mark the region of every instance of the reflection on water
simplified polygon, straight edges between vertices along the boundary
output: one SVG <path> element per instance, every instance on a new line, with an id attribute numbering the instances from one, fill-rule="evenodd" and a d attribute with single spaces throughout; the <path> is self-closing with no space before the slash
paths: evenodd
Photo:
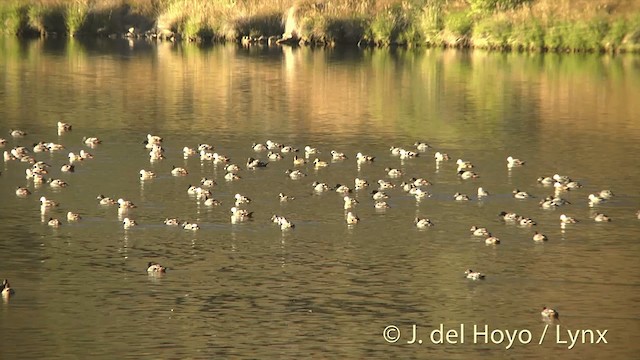
<path id="1" fill-rule="evenodd" d="M 0 178 L 0 276 L 9 278 L 17 294 L 0 308 L 0 332 L 4 355 L 22 358 L 118 357 L 209 358 L 424 358 L 426 353 L 449 358 L 495 358 L 507 345 L 473 344 L 469 334 L 464 345 L 436 345 L 429 343 L 406 345 L 413 324 L 428 330 L 465 324 L 532 332 L 534 342 L 511 349 L 524 357 L 548 357 L 558 353 L 571 358 L 608 355 L 624 359 L 639 350 L 633 337 L 639 327 L 637 241 L 639 200 L 635 159 L 640 141 L 640 75 L 637 56 L 507 54 L 432 50 L 378 50 L 240 47 L 118 41 L 23 41 L 0 37 L 0 135 L 18 127 L 30 133 L 25 139 L 8 139 L 6 149 L 43 140 L 63 143 L 65 152 L 35 155 L 52 165 L 51 176 L 69 182 L 67 189 L 54 190 L 47 183 L 37 186 L 24 178 L 25 163 L 5 161 Z M 283 173 L 293 167 L 291 154 L 256 171 L 241 170 L 239 181 L 226 182 L 223 166 L 182 155 L 182 148 L 206 142 L 241 166 L 254 153 L 250 144 L 270 139 L 293 145 L 318 147 L 320 160 L 329 160 L 330 150 L 344 151 L 349 158 L 315 171 L 311 163 L 298 167 L 310 176 L 294 182 Z M 341 197 L 333 193 L 313 194 L 312 181 L 352 185 L 355 177 L 399 183 L 413 176 L 429 179 L 431 197 L 417 201 L 397 187 L 388 191 L 390 209 L 374 210 L 369 188 L 352 194 L 360 203 L 356 209 L 362 223 L 346 227 Z M 538 315 L 543 305 L 559 309 L 563 325 L 571 329 L 609 329 L 608 345 L 583 345 L 569 351 L 561 344 L 534 345 L 545 326 Z M 537 177 L 567 173 L 585 187 L 561 195 L 572 203 L 556 210 L 542 210 L 536 203 L 554 190 L 536 183 Z M 83 136 L 99 136 L 104 143 L 91 150 L 96 158 L 79 163 L 74 174 L 58 172 L 68 152 L 84 149 Z M 550 241 L 538 245 L 531 240 L 533 229 L 505 224 L 496 217 L 501 210 L 532 217 Z M 231 225 L 229 212 L 235 192 L 251 197 L 255 221 Z M 214 195 L 223 205 L 208 208 L 185 191 L 204 177 L 215 179 Z M 167 159 L 151 162 L 142 144 L 147 132 L 164 136 Z M 419 139 L 435 147 L 417 158 L 401 160 L 389 154 L 389 146 L 410 147 Z M 124 214 L 95 200 L 98 194 L 130 200 L 139 206 Z M 455 159 L 471 160 L 481 178 L 462 181 L 455 175 Z M 471 225 L 486 226 L 503 241 L 499 246 L 486 246 L 483 239 L 469 235 Z M 594 209 L 587 207 L 587 194 L 609 187 L 617 196 Z M 63 218 L 68 210 L 82 213 L 83 220 L 54 229 L 45 225 L 50 216 Z M 199 223 L 202 229 L 194 232 L 161 224 L 169 216 Z M 297 228 L 283 233 L 268 220 L 272 214 L 285 215 Z M 148 277 L 145 264 L 154 260 L 170 268 L 164 277 Z M 387 344 L 381 332 L 389 324 L 400 326 L 401 341 Z M 61 207 L 38 214 L 38 198 L 43 195 L 61 202 Z M 488 275 L 485 281 L 468 281 L 462 273 L 469 267 Z M 436 226 L 420 231 L 413 226 L 414 217 L 429 217 Z M 377 156 L 372 164 L 355 165 L 356 152 Z M 505 166 L 509 155 L 528 161 L 526 166 L 510 169 Z M 560 228 L 561 212 L 579 218 L 582 222 Z M 510 193 L 515 188 L 533 193 L 534 199 L 514 200 Z M 395 180 L 386 177 L 385 167 L 399 168 L 408 175 Z M 56 121 L 72 122 L 73 131 L 56 135 Z M 144 182 L 138 179 L 139 169 L 153 170 L 159 177 Z M 34 194 L 24 199 L 14 196 L 15 186 L 27 186 Z M 612 216 L 612 223 L 593 223 L 594 210 Z M 171 177 L 172 165 L 187 167 L 188 177 Z M 434 150 L 450 153 L 452 161 L 434 162 Z M 122 217 L 135 218 L 141 225 L 124 231 Z M 452 201 L 455 191 L 471 195 L 470 202 Z M 278 192 L 296 196 L 296 201 L 279 203 Z M 480 202 L 475 196 L 478 185 L 491 194 Z"/>

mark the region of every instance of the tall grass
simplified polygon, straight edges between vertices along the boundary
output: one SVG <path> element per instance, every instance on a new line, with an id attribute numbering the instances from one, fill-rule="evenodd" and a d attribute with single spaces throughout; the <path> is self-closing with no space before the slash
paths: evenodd
<path id="1" fill-rule="evenodd" d="M 19 34 L 26 24 L 26 7 L 18 1 L 8 1 L 0 4 L 0 33 L 3 33 L 13 35 Z"/>
<path id="2" fill-rule="evenodd" d="M 89 4 L 88 0 L 74 0 L 69 3 L 65 6 L 64 16 L 66 28 L 68 33 L 72 36 L 76 34 L 85 24 L 89 11 Z"/>

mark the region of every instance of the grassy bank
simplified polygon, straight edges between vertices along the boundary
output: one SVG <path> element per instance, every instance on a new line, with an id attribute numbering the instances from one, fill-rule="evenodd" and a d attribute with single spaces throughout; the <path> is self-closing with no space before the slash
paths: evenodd
<path id="1" fill-rule="evenodd" d="M 263 36 L 282 36 L 291 42 L 313 44 L 355 43 L 382 46 L 386 45 L 468 47 L 495 49 L 566 51 L 617 51 L 640 52 L 640 2 L 631 0 L 330 0 L 111 0 L 8 0 L 0 3 L 0 31 L 10 34 L 27 35 L 76 35 L 135 36 L 140 35 L 197 40 L 228 40 L 253 39 Z"/>

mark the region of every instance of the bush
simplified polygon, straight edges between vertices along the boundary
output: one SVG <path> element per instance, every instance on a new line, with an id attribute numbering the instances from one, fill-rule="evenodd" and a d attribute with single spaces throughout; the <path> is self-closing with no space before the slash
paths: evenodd
<path id="1" fill-rule="evenodd" d="M 16 1 L 10 2 L 0 4 L 0 33 L 3 33 L 13 35 L 19 34 L 24 28 L 26 23 L 26 7 Z"/>
<path id="2" fill-rule="evenodd" d="M 66 6 L 64 14 L 65 23 L 67 30 L 68 34 L 72 36 L 78 32 L 85 24 L 86 19 L 89 12 L 89 7 L 87 2 L 79 0 L 69 4 Z"/>
<path id="3" fill-rule="evenodd" d="M 504 48 L 509 46 L 512 26 L 510 20 L 505 17 L 499 16 L 501 17 L 491 17 L 483 19 L 477 22 L 473 30 L 474 41 L 478 39 L 485 41 L 488 47 L 495 48 L 495 47 Z"/>
<path id="4" fill-rule="evenodd" d="M 470 34 L 472 29 L 473 25 L 472 17 L 466 12 L 453 12 L 448 15 L 445 20 L 445 29 L 446 29 L 455 34 L 461 36 L 466 36 Z"/>

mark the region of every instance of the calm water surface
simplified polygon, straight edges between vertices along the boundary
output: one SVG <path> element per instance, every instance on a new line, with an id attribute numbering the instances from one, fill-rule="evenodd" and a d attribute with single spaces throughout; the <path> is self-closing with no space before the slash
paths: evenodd
<path id="1" fill-rule="evenodd" d="M 25 163 L 5 160 L 0 178 L 0 278 L 9 278 L 17 294 L 0 305 L 1 357 L 26 359 L 117 358 L 376 358 L 632 358 L 640 349 L 639 221 L 635 214 L 640 207 L 638 154 L 640 146 L 640 58 L 628 56 L 535 55 L 425 50 L 353 50 L 217 47 L 118 41 L 22 41 L 0 37 L 0 134 L 8 140 L 4 150 L 41 141 L 60 142 L 66 150 L 35 155 L 52 166 L 49 177 L 65 179 L 70 187 L 58 190 L 24 179 Z M 308 144 L 322 151 L 317 157 L 328 161 L 331 149 L 347 153 L 349 159 L 316 171 L 310 163 L 299 168 L 310 176 L 293 182 L 283 172 L 293 167 L 291 154 L 258 171 L 241 170 L 239 182 L 225 182 L 223 167 L 195 157 L 183 160 L 181 148 L 207 142 L 242 166 L 253 153 L 251 144 L 269 139 L 301 148 Z M 314 194 L 310 184 L 315 181 L 352 185 L 355 177 L 399 183 L 413 176 L 429 179 L 432 196 L 419 202 L 398 188 L 388 190 L 390 209 L 376 212 L 368 189 L 353 193 L 360 202 L 355 211 L 362 221 L 351 228 L 345 224 L 341 197 L 333 192 Z M 537 344 L 545 327 L 539 312 L 545 304 L 561 312 L 561 341 L 569 340 L 565 330 L 607 330 L 607 344 L 556 344 L 556 328 L 551 326 L 542 345 Z M 554 190 L 537 184 L 537 177 L 563 173 L 582 183 L 584 188 L 561 195 L 572 203 L 556 210 L 542 210 L 537 202 Z M 473 327 L 531 332 L 531 344 L 513 344 L 474 343 Z M 116 208 L 97 205 L 97 194 L 132 200 L 138 207 L 128 213 L 141 224 L 125 232 Z M 532 241 L 533 229 L 506 224 L 495 216 L 504 210 L 532 217 L 550 240 L 541 245 Z M 216 179 L 214 195 L 223 205 L 208 209 L 185 192 L 204 177 Z M 228 214 L 235 192 L 253 198 L 254 221 L 231 225 Z M 445 330 L 466 325 L 464 344 L 432 344 L 428 334 L 442 324 Z M 165 137 L 166 159 L 151 163 L 142 143 L 147 132 Z M 434 147 L 416 159 L 401 160 L 388 152 L 391 145 L 409 148 L 419 139 Z M 90 151 L 96 158 L 79 163 L 73 175 L 59 172 L 68 152 Z M 503 242 L 489 247 L 468 233 L 471 225 L 485 226 Z M 460 180 L 456 175 L 455 158 L 473 161 L 480 179 Z M 83 215 L 81 222 L 50 229 L 42 220 L 64 216 L 69 209 Z M 610 188 L 617 196 L 594 209 L 587 206 L 587 194 Z M 194 232 L 162 225 L 166 216 L 199 222 L 201 230 Z M 284 215 L 296 224 L 296 229 L 283 232 L 268 220 L 274 214 Z M 148 277 L 145 264 L 155 260 L 170 268 L 164 277 Z M 60 207 L 41 215 L 38 200 L 41 195 L 59 201 Z M 399 326 L 401 339 L 393 345 L 381 335 L 387 325 Z M 415 216 L 429 217 L 436 225 L 421 232 L 412 223 Z M 486 280 L 473 282 L 462 275 L 467 267 L 487 274 Z M 375 163 L 356 166 L 355 155 L 358 151 L 376 156 Z M 526 166 L 507 170 L 505 158 L 510 155 L 526 160 Z M 510 196 L 514 187 L 532 193 L 537 198 L 519 201 Z M 84 136 L 99 136 L 104 142 L 92 150 L 81 143 Z M 577 217 L 581 222 L 561 230 L 560 213 Z M 158 178 L 141 183 L 137 173 L 142 168 L 156 171 Z M 395 180 L 386 177 L 385 167 L 401 168 L 407 174 Z M 56 121 L 72 122 L 74 131 L 57 135 Z M 450 154 L 452 161 L 436 164 L 432 154 L 438 150 Z M 25 199 L 14 196 L 15 186 L 26 186 L 34 193 Z M 595 223 L 590 217 L 602 211 L 614 219 L 609 223 Z M 422 345 L 410 345 L 412 324 L 417 324 Z M 170 176 L 172 165 L 187 167 L 187 177 Z M 454 192 L 468 193 L 473 200 L 464 203 L 452 201 Z M 12 127 L 28 131 L 26 139 L 9 138 Z M 480 202 L 474 194 L 480 185 L 492 194 Z M 295 196 L 297 200 L 280 205 L 278 192 Z"/>

